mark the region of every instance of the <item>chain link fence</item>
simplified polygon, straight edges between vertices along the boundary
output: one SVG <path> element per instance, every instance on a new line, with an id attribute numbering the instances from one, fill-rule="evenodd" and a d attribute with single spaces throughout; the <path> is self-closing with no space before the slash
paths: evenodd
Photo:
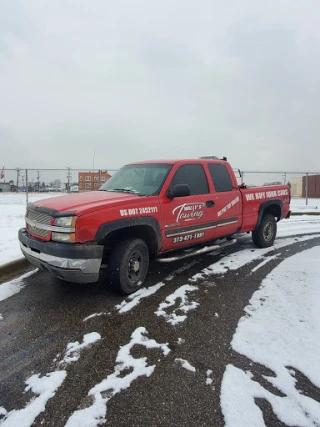
<path id="1" fill-rule="evenodd" d="M 98 190 L 112 175 L 117 169 L 94 170 L 90 169 L 74 169 L 70 168 L 64 169 L 29 169 L 18 168 L 14 169 L 4 169 L 2 172 L 2 178 L 0 181 L 0 193 L 17 193 L 24 196 L 27 204 L 30 198 L 34 200 L 41 198 L 52 197 L 50 196 L 77 192 Z"/>
<path id="2" fill-rule="evenodd" d="M 292 198 L 291 205 L 293 207 L 301 207 L 308 206 L 309 208 L 320 209 L 320 172 L 300 172 L 282 171 L 278 172 L 262 171 L 242 171 L 241 182 L 249 186 L 273 185 L 282 184 L 286 184 L 290 185 Z"/>
<path id="3" fill-rule="evenodd" d="M 1 172 L 0 187 L 0 193 L 15 193 L 19 194 L 19 198 L 25 198 L 25 202 L 67 193 L 97 190 L 112 176 L 116 169 L 95 170 L 89 169 L 29 169 L 17 168 L 15 169 L 5 169 Z M 289 184 L 291 188 L 292 199 L 291 206 L 296 207 L 300 207 L 307 206 L 320 209 L 320 172 L 294 172 L 282 171 L 278 172 L 262 171 L 241 171 L 241 178 L 238 179 L 239 184 L 244 183 L 248 186 L 254 186 L 284 184 Z"/>

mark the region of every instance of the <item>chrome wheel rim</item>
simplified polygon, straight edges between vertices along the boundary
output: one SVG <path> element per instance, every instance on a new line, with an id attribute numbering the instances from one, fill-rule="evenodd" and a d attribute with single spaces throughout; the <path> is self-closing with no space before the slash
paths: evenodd
<path id="1" fill-rule="evenodd" d="M 128 264 L 127 275 L 128 278 L 131 283 L 136 283 L 140 279 L 143 269 L 143 257 L 140 251 L 134 251 L 131 256 Z"/>
<path id="2" fill-rule="evenodd" d="M 271 240 L 272 240 L 274 232 L 274 226 L 272 222 L 270 221 L 264 226 L 263 231 L 264 240 L 268 242 Z"/>

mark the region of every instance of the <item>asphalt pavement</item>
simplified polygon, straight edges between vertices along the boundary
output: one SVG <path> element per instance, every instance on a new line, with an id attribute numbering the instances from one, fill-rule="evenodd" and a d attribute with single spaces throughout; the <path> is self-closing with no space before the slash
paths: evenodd
<path id="1" fill-rule="evenodd" d="M 193 295 L 191 299 L 199 304 L 197 308 L 188 312 L 186 321 L 174 326 L 155 314 L 161 302 L 196 274 L 225 255 L 251 246 L 251 241 L 245 241 L 216 255 L 207 255 L 168 265 L 152 263 L 146 283 L 150 287 L 161 282 L 166 283 L 156 293 L 144 299 L 130 311 L 121 314 L 114 308 L 126 298 L 109 288 L 107 277 L 103 275 L 98 283 L 83 285 L 62 284 L 44 272 L 38 272 L 25 280 L 27 285 L 21 292 L 1 302 L 0 309 L 3 319 L 0 324 L 0 405 L 8 411 L 23 408 L 33 394 L 24 392 L 26 379 L 37 372 L 44 375 L 56 369 L 54 360 L 64 352 L 68 343 L 82 340 L 84 334 L 98 332 L 102 339 L 83 351 L 78 361 L 66 367 L 67 377 L 52 399 L 48 400 L 45 411 L 36 418 L 34 426 L 64 426 L 74 411 L 91 403 L 87 396 L 89 390 L 113 372 L 119 348 L 130 342 L 131 334 L 139 327 L 145 327 L 148 332 L 148 338 L 167 344 L 171 351 L 166 357 L 160 349 L 148 349 L 143 346 L 135 346 L 131 354 L 135 357 L 146 357 L 149 365 L 156 365 L 154 372 L 150 377 L 143 376 L 134 381 L 129 388 L 120 392 L 108 402 L 106 426 L 125 427 L 150 426 L 225 426 L 220 406 L 220 386 L 226 366 L 230 363 L 244 370 L 249 369 L 265 388 L 276 393 L 263 378 L 269 371 L 233 351 L 230 344 L 239 320 L 244 314 L 243 310 L 265 276 L 285 258 L 320 243 L 319 237 L 308 241 L 291 245 L 279 258 L 273 259 L 254 273 L 252 269 L 260 260 L 220 276 L 211 276 L 193 283 L 199 288 Z M 257 402 L 262 410 L 266 426 L 284 426 L 274 414 L 270 405 L 261 400 Z M 298 375 L 300 390 L 320 401 L 320 393 L 305 377 Z M 184 358 L 196 369 L 194 373 L 182 368 L 174 359 Z M 209 387 L 205 382 L 208 369 L 212 371 L 213 381 Z M 106 313 L 83 322 L 85 318 L 94 313 Z"/>

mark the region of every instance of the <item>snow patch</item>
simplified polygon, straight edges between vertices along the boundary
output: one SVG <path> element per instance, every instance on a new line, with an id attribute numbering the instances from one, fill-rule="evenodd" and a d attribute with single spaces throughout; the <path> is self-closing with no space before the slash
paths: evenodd
<path id="1" fill-rule="evenodd" d="M 84 319 L 83 318 L 83 322 L 84 322 L 91 319 L 95 317 L 100 317 L 98 316 L 106 315 L 106 313 L 104 312 L 100 312 L 102 313 L 95 313 L 91 315 L 90 315 Z"/>
<path id="2" fill-rule="evenodd" d="M 0 407 L 0 416 L 3 416 L 7 414 L 7 411 L 4 409 L 6 408 Z"/>
<path id="3" fill-rule="evenodd" d="M 190 282 L 197 282 L 197 281 L 202 279 L 204 278 L 202 273 L 198 273 L 194 275 L 190 280 Z"/>
<path id="4" fill-rule="evenodd" d="M 273 260 L 280 256 L 282 254 L 278 253 L 280 254 L 273 255 L 268 257 L 251 270 L 253 274 L 255 272 L 262 267 L 272 260 Z"/>
<path id="5" fill-rule="evenodd" d="M 298 242 L 302 242 L 319 237 L 320 237 L 320 234 L 316 234 L 314 235 L 310 235 L 292 238 L 287 238 L 276 240 L 273 247 L 269 248 L 261 249 L 245 249 L 238 252 L 233 253 L 224 257 L 219 261 L 202 270 L 202 273 L 206 275 L 219 274 L 223 274 L 231 270 L 236 270 L 256 260 L 263 259 L 265 255 L 271 253 L 276 250 L 280 249 Z"/>
<path id="6" fill-rule="evenodd" d="M 101 335 L 100 334 L 96 332 L 92 332 L 84 335 L 82 344 L 81 344 L 77 341 L 72 343 L 68 343 L 64 358 L 63 359 L 58 365 L 62 365 L 74 362 L 79 360 L 80 356 L 80 351 L 85 348 L 91 345 L 101 339 Z"/>
<path id="7" fill-rule="evenodd" d="M 206 383 L 207 385 L 211 385 L 213 382 L 213 378 L 211 377 L 213 372 L 211 371 L 213 370 L 207 370 L 206 375 Z"/>
<path id="8" fill-rule="evenodd" d="M 125 300 L 120 304 L 116 305 L 115 307 L 119 312 L 120 313 L 124 313 L 129 311 L 133 308 L 140 303 L 141 300 L 152 295 L 158 291 L 159 289 L 165 285 L 163 282 L 161 282 L 157 284 L 148 288 L 142 288 L 137 291 L 133 294 L 128 296 L 129 301 Z"/>
<path id="9" fill-rule="evenodd" d="M 199 288 L 196 286 L 186 284 L 180 287 L 172 294 L 166 297 L 166 300 L 159 305 L 158 309 L 155 313 L 156 315 L 164 317 L 168 323 L 174 325 L 182 322 L 187 318 L 186 314 L 182 315 L 177 314 L 177 311 L 181 311 L 185 313 L 196 308 L 200 303 L 193 301 L 189 301 L 187 293 L 195 291 Z M 165 310 L 176 305 L 180 301 L 179 306 L 172 310 L 169 315 Z"/>
<path id="10" fill-rule="evenodd" d="M 175 361 L 176 362 L 181 365 L 181 367 L 189 371 L 194 373 L 196 372 L 196 368 L 191 365 L 187 360 L 179 358 L 176 358 Z"/>
<path id="11" fill-rule="evenodd" d="M 32 376 L 26 380 L 27 388 L 26 386 L 25 391 L 31 391 L 39 397 L 32 398 L 25 408 L 20 410 L 13 410 L 7 413 L 3 407 L 1 413 L 5 415 L 5 418 L 0 423 L 1 427 L 30 427 L 33 423 L 38 415 L 45 410 L 45 407 L 49 399 L 53 397 L 58 389 L 62 384 L 67 375 L 65 370 L 50 373 L 42 377 L 38 374 Z"/>
<path id="12" fill-rule="evenodd" d="M 33 275 L 40 270 L 36 269 L 34 270 L 23 275 L 18 278 L 14 279 L 11 281 L 4 283 L 3 282 L 0 286 L 0 301 L 2 301 L 20 292 L 26 285 L 25 281 L 23 280 Z"/>
<path id="13" fill-rule="evenodd" d="M 132 349 L 135 345 L 141 345 L 149 349 L 160 349 L 166 357 L 170 351 L 168 344 L 159 344 L 154 340 L 147 337 L 147 330 L 143 327 L 139 327 L 132 333 L 130 342 L 124 346 L 120 348 L 116 360 L 116 365 L 112 374 L 91 389 L 87 395 L 92 397 L 93 403 L 89 407 L 75 411 L 68 420 L 65 427 L 95 427 L 106 422 L 107 408 L 108 401 L 123 390 L 127 389 L 133 381 L 142 376 L 150 377 L 154 371 L 155 366 L 148 366 L 146 357 L 135 359 L 130 353 Z"/>

